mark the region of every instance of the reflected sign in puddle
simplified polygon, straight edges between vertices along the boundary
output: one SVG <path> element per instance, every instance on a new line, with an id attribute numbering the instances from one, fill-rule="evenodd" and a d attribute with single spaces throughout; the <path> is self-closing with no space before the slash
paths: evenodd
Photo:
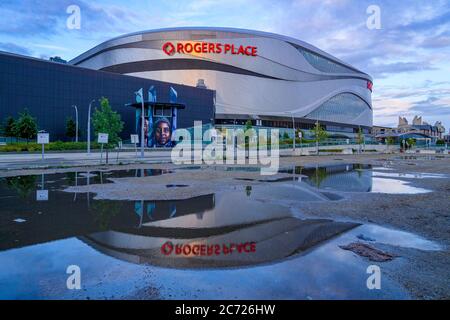
<path id="1" fill-rule="evenodd" d="M 39 176 L 25 176 L 0 179 L 0 196 L 2 203 L 0 210 L 0 282 L 2 287 L 0 298 L 96 298 L 216 299 L 284 299 L 409 298 L 404 290 L 389 279 L 383 280 L 384 291 L 367 290 L 366 286 L 368 262 L 338 247 L 356 239 L 354 234 L 363 232 L 381 242 L 399 242 L 392 234 L 388 237 L 386 232 L 353 223 L 321 219 L 300 219 L 289 208 L 269 202 L 275 198 L 292 198 L 304 194 L 305 187 L 287 185 L 286 181 L 272 182 L 265 185 L 174 201 L 133 201 L 93 200 L 93 193 L 75 194 L 60 191 L 67 186 L 90 183 L 107 183 L 106 177 L 141 177 L 146 175 L 132 171 L 105 173 L 99 172 L 85 173 L 83 179 L 74 173 Z M 82 290 L 66 290 L 67 270 L 68 265 L 78 265 L 82 271 Z M 322 194 L 309 189 L 309 198 L 317 195 L 317 201 L 327 201 Z M 44 189 L 48 191 L 47 197 L 39 199 L 36 194 Z M 411 235 L 407 243 L 424 244 Z M 366 171 L 350 173 L 365 177 Z M 148 170 L 147 174 L 165 174 Z M 408 239 L 408 235 L 402 234 L 401 238 Z M 46 184 L 46 179 L 53 183 Z"/>

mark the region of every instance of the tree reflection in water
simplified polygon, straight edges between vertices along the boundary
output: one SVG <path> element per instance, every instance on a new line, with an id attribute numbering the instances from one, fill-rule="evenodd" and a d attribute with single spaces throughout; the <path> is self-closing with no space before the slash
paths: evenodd
<path id="1" fill-rule="evenodd" d="M 26 176 L 8 177 L 6 178 L 6 184 L 10 189 L 16 191 L 20 198 L 25 199 L 30 195 L 30 193 L 36 189 L 36 184 L 37 176 L 35 175 L 30 175 Z"/>

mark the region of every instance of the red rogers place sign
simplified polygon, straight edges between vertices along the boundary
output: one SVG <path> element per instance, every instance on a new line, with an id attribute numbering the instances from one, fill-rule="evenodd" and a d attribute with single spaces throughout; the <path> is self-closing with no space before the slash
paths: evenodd
<path id="1" fill-rule="evenodd" d="M 216 43 L 202 42 L 197 42 L 177 43 L 167 42 L 163 44 L 162 49 L 167 55 L 171 56 L 176 53 L 183 54 L 195 53 L 222 54 L 240 55 L 247 56 L 257 56 L 257 47 L 253 46 L 249 46 L 229 44 Z"/>

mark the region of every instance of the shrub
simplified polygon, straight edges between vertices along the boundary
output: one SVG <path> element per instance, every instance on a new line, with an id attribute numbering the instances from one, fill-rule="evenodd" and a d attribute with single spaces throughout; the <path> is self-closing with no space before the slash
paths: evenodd
<path id="1" fill-rule="evenodd" d="M 76 150 L 86 150 L 87 146 L 87 142 L 69 142 L 55 141 L 48 144 L 47 143 L 44 147 L 46 151 L 55 151 Z M 40 151 L 42 147 L 41 145 L 34 142 L 30 143 L 13 143 L 1 146 L 0 147 L 0 152 L 20 152 L 24 151 L 27 152 Z M 91 142 L 91 149 L 100 149 L 100 145 L 96 142 Z"/>

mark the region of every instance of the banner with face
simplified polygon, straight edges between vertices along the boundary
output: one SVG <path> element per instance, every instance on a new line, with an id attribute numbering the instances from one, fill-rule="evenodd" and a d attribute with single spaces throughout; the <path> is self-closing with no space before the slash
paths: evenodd
<path id="1" fill-rule="evenodd" d="M 172 137 L 173 125 L 170 120 L 164 117 L 155 117 L 155 121 L 153 125 L 152 144 L 156 147 L 172 147 L 176 144 L 171 140 Z"/>
<path id="2" fill-rule="evenodd" d="M 158 147 L 162 148 L 165 147 L 170 148 L 175 146 L 175 142 L 171 140 L 173 132 L 176 128 L 177 117 L 176 116 L 176 109 L 172 109 L 167 116 L 153 115 L 152 108 L 148 108 L 150 109 L 145 113 L 144 122 L 144 143 L 146 147 Z M 141 133 L 141 123 L 140 110 L 136 108 L 136 133 L 140 135 Z"/>

